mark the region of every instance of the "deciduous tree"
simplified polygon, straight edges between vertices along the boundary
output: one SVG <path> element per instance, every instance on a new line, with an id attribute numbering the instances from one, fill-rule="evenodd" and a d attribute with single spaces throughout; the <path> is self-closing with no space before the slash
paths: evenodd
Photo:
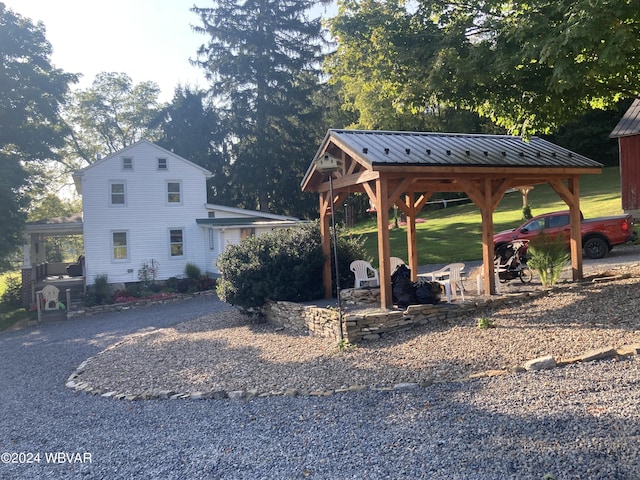
<path id="1" fill-rule="evenodd" d="M 75 92 L 65 113 L 65 117 L 72 132 L 71 140 L 65 156 L 69 162 L 70 169 L 75 169 L 79 165 L 73 160 L 79 158 L 88 164 L 94 163 L 98 155 L 106 155 L 114 153 L 130 145 L 143 138 L 153 141 L 159 137 L 159 130 L 150 126 L 160 113 L 162 106 L 158 100 L 160 89 L 156 83 L 150 81 L 134 84 L 131 78 L 125 73 L 103 72 L 98 74 L 89 88 Z"/>
<path id="2" fill-rule="evenodd" d="M 29 188 L 29 178 L 24 167 L 27 163 L 55 158 L 54 149 L 63 145 L 65 130 L 59 116 L 59 107 L 63 103 L 70 84 L 76 81 L 76 77 L 54 67 L 50 62 L 51 46 L 46 38 L 44 24 L 37 24 L 0 4 L 0 163 L 2 170 L 0 177 L 0 223 L 2 227 L 0 238 L 0 258 L 4 258 L 22 244 L 22 230 L 28 206 L 28 198 L 23 192 Z"/>

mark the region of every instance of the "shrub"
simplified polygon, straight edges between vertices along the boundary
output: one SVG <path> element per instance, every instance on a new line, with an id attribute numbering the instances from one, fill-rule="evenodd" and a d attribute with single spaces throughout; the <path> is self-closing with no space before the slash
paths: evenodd
<path id="1" fill-rule="evenodd" d="M 530 205 L 527 205 L 522 208 L 522 220 L 528 220 L 533 218 L 533 216 Z"/>
<path id="2" fill-rule="evenodd" d="M 320 238 L 320 230 L 317 222 L 293 229 L 281 229 L 255 237 L 251 237 L 236 245 L 229 246 L 219 257 L 217 264 L 222 276 L 217 283 L 217 292 L 221 299 L 233 305 L 245 308 L 258 307 L 263 305 L 266 299 L 292 301 L 304 301 L 322 298 L 324 293 L 322 281 L 322 269 L 324 261 Z M 356 249 L 363 244 L 353 239 L 343 239 L 337 243 L 340 267 L 340 278 L 347 281 L 348 277 L 343 276 L 343 270 L 349 275 L 350 258 L 343 258 L 342 252 L 362 258 L 364 254 Z"/>
<path id="3" fill-rule="evenodd" d="M 85 304 L 88 306 L 105 304 L 111 299 L 109 283 L 108 282 L 108 274 L 100 274 L 95 277 L 94 284 L 87 295 L 85 299 Z"/>
<path id="4" fill-rule="evenodd" d="M 198 281 L 201 276 L 202 275 L 201 270 L 196 264 L 189 262 L 185 265 L 185 269 L 184 272 L 186 277 L 194 281 Z"/>
<path id="5" fill-rule="evenodd" d="M 157 261 L 153 259 L 149 261 L 143 261 L 139 270 L 138 271 L 138 279 L 144 286 L 144 288 L 148 288 L 155 283 L 158 275 L 159 265 Z"/>
<path id="6" fill-rule="evenodd" d="M 216 281 L 212 278 L 205 274 L 206 275 L 200 275 L 198 279 L 195 282 L 196 289 L 201 292 L 201 291 L 205 291 L 213 289 L 216 285 Z"/>
<path id="7" fill-rule="evenodd" d="M 566 248 L 566 243 L 561 235 L 549 235 L 543 231 L 530 240 L 528 248 L 528 258 L 527 265 L 537 271 L 541 279 L 542 285 L 546 287 L 554 285 L 559 278 L 563 268 L 569 263 L 570 256 Z"/>

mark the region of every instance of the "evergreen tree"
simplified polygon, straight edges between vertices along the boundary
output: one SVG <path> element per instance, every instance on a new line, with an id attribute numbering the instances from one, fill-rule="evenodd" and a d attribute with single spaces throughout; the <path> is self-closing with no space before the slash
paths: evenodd
<path id="1" fill-rule="evenodd" d="M 321 111 L 313 106 L 312 97 L 318 87 L 324 42 L 319 18 L 309 19 L 309 9 L 316 4 L 328 1 L 290 0 L 220 0 L 210 8 L 193 7 L 203 23 L 194 30 L 211 37 L 199 50 L 197 63 L 204 68 L 211 83 L 210 93 L 223 112 L 229 127 L 230 179 L 236 204 L 243 207 L 289 214 L 308 215 L 317 209 L 317 198 L 301 193 L 299 184 L 324 132 L 320 130 Z"/>
<path id="2" fill-rule="evenodd" d="M 177 87 L 171 103 L 164 108 L 157 122 L 163 133 L 157 144 L 212 172 L 213 178 L 208 181 L 208 201 L 212 203 L 229 204 L 228 191 L 228 173 L 227 156 L 224 150 L 224 137 L 222 125 L 217 110 L 210 104 L 204 91 L 187 87 Z"/>

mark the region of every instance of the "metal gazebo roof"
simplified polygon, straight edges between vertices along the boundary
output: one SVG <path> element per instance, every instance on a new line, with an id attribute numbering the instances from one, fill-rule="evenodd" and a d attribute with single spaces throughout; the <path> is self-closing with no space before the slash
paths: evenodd
<path id="1" fill-rule="evenodd" d="M 341 204 L 351 192 L 365 192 L 375 206 L 377 215 L 382 307 L 391 305 L 389 258 L 388 210 L 395 203 L 407 217 L 409 263 L 412 273 L 417 271 L 417 248 L 415 236 L 415 218 L 433 192 L 464 192 L 481 210 L 483 230 L 483 250 L 485 290 L 495 294 L 495 282 L 493 274 L 493 212 L 508 189 L 520 186 L 548 183 L 569 206 L 571 219 L 571 242 L 573 274 L 576 279 L 582 277 L 582 261 L 580 241 L 579 176 L 583 174 L 599 174 L 603 166 L 598 162 L 537 137 L 526 139 L 514 136 L 392 131 L 373 131 L 334 129 L 328 131 L 301 183 L 302 190 L 320 193 L 320 216 L 325 254 L 329 253 L 328 220 L 332 203 Z M 328 175 L 324 168 L 317 168 L 324 157 L 338 158 L 339 168 Z M 326 264 L 324 274 L 326 294 L 331 292 L 330 265 Z M 334 198 L 330 198 L 328 176 L 331 175 Z"/>

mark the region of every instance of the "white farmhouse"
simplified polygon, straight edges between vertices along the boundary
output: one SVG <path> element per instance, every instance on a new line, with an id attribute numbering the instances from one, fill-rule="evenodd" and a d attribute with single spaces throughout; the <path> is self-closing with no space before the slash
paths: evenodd
<path id="1" fill-rule="evenodd" d="M 84 264 L 82 270 L 86 285 L 94 285 L 96 276 L 106 274 L 110 283 L 115 284 L 139 281 L 138 274 L 144 264 L 157 267 L 157 281 L 184 275 L 186 263 L 194 263 L 203 273 L 218 274 L 215 261 L 227 245 L 239 243 L 243 238 L 280 228 L 293 227 L 301 221 L 295 218 L 207 203 L 206 181 L 212 174 L 207 170 L 177 155 L 146 140 L 141 140 L 74 173 L 73 177 L 77 191 L 82 197 L 83 212 L 81 218 L 53 219 L 26 225 L 30 239 L 25 247 L 25 267 L 36 272 L 36 266 L 47 265 L 43 256 L 44 248 L 37 248 L 46 236 L 62 235 L 73 225 L 75 234 L 82 233 L 84 240 Z M 32 280 L 41 275 L 29 274 Z"/>

